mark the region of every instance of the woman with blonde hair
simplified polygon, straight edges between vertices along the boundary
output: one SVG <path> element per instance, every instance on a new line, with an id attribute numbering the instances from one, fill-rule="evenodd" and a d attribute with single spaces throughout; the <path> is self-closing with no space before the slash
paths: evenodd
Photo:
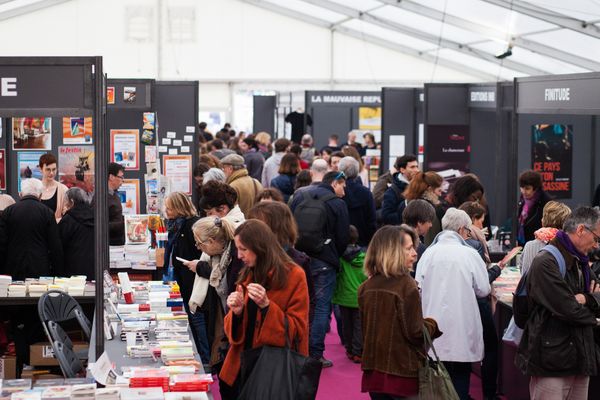
<path id="1" fill-rule="evenodd" d="M 414 230 L 406 225 L 395 226 L 387 225 L 378 230 L 373 237 L 367 251 L 364 264 L 365 273 L 369 278 L 358 288 L 358 302 L 363 336 L 362 371 L 362 392 L 369 392 L 372 399 L 393 399 L 407 397 L 416 397 L 418 393 L 418 369 L 423 365 L 426 352 L 423 328 L 427 329 L 431 338 L 440 336 L 436 321 L 430 318 L 423 318 L 419 290 L 414 279 L 409 275 L 417 256 L 415 249 L 418 239 Z"/>
<path id="2" fill-rule="evenodd" d="M 204 316 L 198 313 L 193 313 L 189 308 L 188 304 L 192 291 L 195 276 L 179 259 L 190 260 L 198 259 L 202 253 L 196 248 L 192 227 L 198 219 L 197 212 L 188 195 L 182 192 L 172 192 L 165 198 L 165 212 L 167 219 L 168 239 L 164 257 L 164 267 L 167 271 L 171 266 L 173 270 L 173 277 L 178 283 L 186 312 L 189 320 L 196 346 L 202 358 L 208 357 L 208 349 Z"/>
<path id="3" fill-rule="evenodd" d="M 553 239 L 558 231 L 563 228 L 564 221 L 570 216 L 571 210 L 566 204 L 555 201 L 549 201 L 543 208 L 541 223 L 542 227 L 534 232 L 535 239 L 525 243 L 519 266 L 523 275 L 527 272 L 534 258 L 545 245 Z"/>
<path id="4" fill-rule="evenodd" d="M 272 152 L 271 140 L 271 136 L 268 132 L 261 131 L 254 136 L 254 140 L 257 142 L 259 151 L 264 157 L 266 160 L 270 156 Z"/>
<path id="5" fill-rule="evenodd" d="M 202 361 L 210 366 L 212 372 L 219 371 L 228 348 L 228 344 L 223 332 L 223 319 L 227 310 L 226 301 L 228 296 L 235 288 L 235 283 L 238 278 L 238 274 L 243 266 L 237 255 L 237 251 L 234 242 L 234 231 L 241 222 L 237 218 L 227 217 L 210 216 L 198 220 L 192 228 L 196 245 L 202 252 L 200 259 L 190 261 L 184 264 L 195 274 L 194 286 L 189 303 L 190 311 L 205 314 L 207 326 L 207 336 L 209 347 L 209 356 Z"/>

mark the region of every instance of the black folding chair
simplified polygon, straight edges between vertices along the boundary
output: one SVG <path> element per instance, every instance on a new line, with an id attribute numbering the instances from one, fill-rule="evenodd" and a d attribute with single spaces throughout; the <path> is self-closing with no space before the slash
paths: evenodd
<path id="1" fill-rule="evenodd" d="M 42 295 L 38 302 L 38 313 L 41 321 L 48 333 L 46 325 L 48 321 L 62 322 L 76 319 L 89 342 L 91 335 L 91 323 L 84 314 L 82 309 L 78 302 L 65 292 L 57 290 L 51 290 Z"/>
<path id="2" fill-rule="evenodd" d="M 51 341 L 55 357 L 58 361 L 62 372 L 65 378 L 76 378 L 84 369 L 83 364 L 75 352 L 74 352 L 72 343 L 65 331 L 61 328 L 59 324 L 53 321 L 47 321 L 47 327 L 50 337 L 55 339 Z"/>

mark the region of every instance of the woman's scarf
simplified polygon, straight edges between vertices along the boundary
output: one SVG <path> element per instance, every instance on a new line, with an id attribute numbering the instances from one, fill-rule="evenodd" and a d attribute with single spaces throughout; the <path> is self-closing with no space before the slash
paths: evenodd
<path id="1" fill-rule="evenodd" d="M 561 230 L 556 235 L 556 237 L 562 246 L 574 257 L 579 260 L 582 265 L 582 270 L 584 278 L 584 292 L 587 293 L 589 292 L 590 280 L 589 263 L 589 259 L 587 255 L 580 253 L 572 242 L 567 233 Z"/>
<path id="2" fill-rule="evenodd" d="M 185 222 L 187 218 L 183 217 L 179 217 L 175 219 L 171 219 L 167 220 L 168 235 L 168 239 L 167 244 L 165 251 L 165 266 L 171 265 L 171 255 L 174 250 L 176 246 L 176 238 Z"/>
<path id="3" fill-rule="evenodd" d="M 534 234 L 535 238 L 545 243 L 547 243 L 553 239 L 556 235 L 558 231 L 558 229 L 550 227 L 544 227 L 535 231 Z"/>
<path id="4" fill-rule="evenodd" d="M 519 223 L 519 227 L 518 231 L 517 238 L 520 243 L 524 243 L 525 239 L 524 226 L 529 216 L 530 211 L 531 211 L 535 204 L 539 199 L 541 195 L 541 190 L 537 189 L 534 193 L 531 198 L 527 199 L 523 197 L 524 204 L 521 212 L 518 219 Z"/>
<path id="5" fill-rule="evenodd" d="M 209 280 L 209 284 L 214 287 L 223 303 L 223 308 L 226 309 L 226 299 L 228 295 L 228 288 L 226 276 L 229 265 L 231 261 L 231 249 L 232 241 L 228 241 L 224 248 L 223 253 L 219 255 L 211 256 L 210 261 L 212 269 Z"/>

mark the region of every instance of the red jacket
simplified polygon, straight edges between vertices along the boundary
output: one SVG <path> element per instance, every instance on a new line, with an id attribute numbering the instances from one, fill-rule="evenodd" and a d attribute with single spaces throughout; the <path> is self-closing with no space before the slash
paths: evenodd
<path id="1" fill-rule="evenodd" d="M 288 276 L 287 283 L 282 289 L 274 290 L 268 290 L 267 293 L 270 303 L 264 319 L 261 312 L 257 312 L 256 322 L 252 348 L 268 345 L 279 347 L 284 347 L 285 343 L 284 332 L 285 332 L 284 315 L 288 318 L 290 344 L 297 336 L 299 344 L 298 351 L 308 357 L 308 339 L 309 335 L 308 326 L 309 304 L 308 290 L 305 273 L 299 266 L 293 264 Z M 227 385 L 232 385 L 239 374 L 241 362 L 241 356 L 244 349 L 245 331 L 248 318 L 247 312 L 242 314 L 243 321 L 233 333 L 233 322 L 234 316 L 230 309 L 224 320 L 224 332 L 231 344 L 219 376 Z M 247 292 L 245 289 L 245 306 L 248 302 Z M 244 287 L 252 281 L 248 280 L 243 283 Z"/>

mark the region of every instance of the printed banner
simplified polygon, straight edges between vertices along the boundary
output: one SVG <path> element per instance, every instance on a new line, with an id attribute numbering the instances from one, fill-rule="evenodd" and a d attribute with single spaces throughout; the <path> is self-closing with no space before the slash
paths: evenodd
<path id="1" fill-rule="evenodd" d="M 377 131 L 381 131 L 382 111 L 382 107 L 359 107 L 359 130 Z"/>
<path id="2" fill-rule="evenodd" d="M 148 215 L 124 215 L 125 222 L 126 238 L 126 244 L 149 244 L 150 238 L 148 228 Z"/>
<path id="3" fill-rule="evenodd" d="M 35 118 L 25 117 L 17 117 L 12 119 L 13 150 L 51 150 L 52 146 L 52 118 L 48 117 Z"/>
<path id="4" fill-rule="evenodd" d="M 124 179 L 122 184 L 118 190 L 118 194 L 120 198 L 123 210 L 123 215 L 130 215 L 139 214 L 140 210 L 139 209 L 140 183 L 139 179 Z"/>
<path id="5" fill-rule="evenodd" d="M 543 182 L 543 188 L 552 198 L 559 199 L 572 198 L 572 148 L 573 144 L 572 129 L 572 125 L 550 124 L 539 124 L 532 126 L 532 169 L 539 172 L 542 176 Z"/>
<path id="6" fill-rule="evenodd" d="M 429 125 L 427 128 L 427 139 L 426 143 L 427 153 L 427 164 L 424 170 L 431 170 L 439 173 L 443 176 L 460 176 L 470 172 L 470 149 L 469 126 Z"/>
<path id="7" fill-rule="evenodd" d="M 63 144 L 92 144 L 93 142 L 92 138 L 93 126 L 91 117 L 65 117 L 63 120 Z"/>
<path id="8" fill-rule="evenodd" d="M 94 167 L 94 146 L 58 146 L 58 163 L 59 181 L 69 187 L 78 187 L 89 193 L 94 193 L 95 176 Z"/>
<path id="9" fill-rule="evenodd" d="M 133 129 L 122 130 L 114 129 L 110 131 L 111 145 L 111 161 L 118 163 L 124 166 L 126 170 L 139 170 L 139 130 Z"/>
<path id="10" fill-rule="evenodd" d="M 17 155 L 18 182 L 18 191 L 21 192 L 21 183 L 23 179 L 32 178 L 42 179 L 42 172 L 39 166 L 39 158 L 46 152 L 18 152 Z"/>

